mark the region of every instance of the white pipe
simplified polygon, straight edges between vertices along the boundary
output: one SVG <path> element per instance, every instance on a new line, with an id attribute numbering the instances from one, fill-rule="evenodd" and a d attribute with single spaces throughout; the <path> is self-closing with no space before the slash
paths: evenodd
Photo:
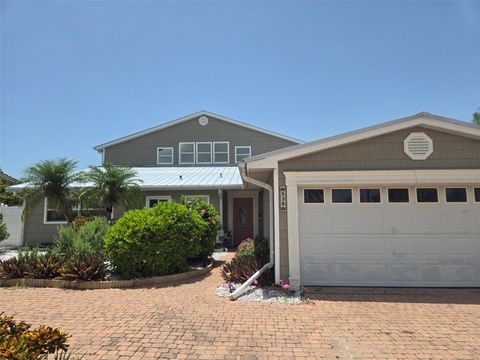
<path id="1" fill-rule="evenodd" d="M 263 188 L 269 191 L 269 216 L 270 220 L 269 223 L 270 237 L 269 241 L 270 251 L 270 262 L 266 264 L 253 275 L 244 283 L 230 295 L 230 300 L 234 300 L 236 299 L 247 290 L 248 287 L 264 272 L 268 269 L 272 268 L 274 264 L 274 259 L 273 236 L 274 232 L 273 219 L 273 190 L 272 186 L 268 184 L 252 178 L 246 175 L 246 163 L 240 163 L 239 165 L 242 178 L 245 181 Z"/>
<path id="2" fill-rule="evenodd" d="M 272 268 L 274 263 L 270 262 L 266 264 L 252 276 L 244 283 L 230 295 L 230 300 L 234 300 L 238 298 L 241 294 L 243 294 L 246 290 L 253 282 L 255 280 L 265 271 Z"/>

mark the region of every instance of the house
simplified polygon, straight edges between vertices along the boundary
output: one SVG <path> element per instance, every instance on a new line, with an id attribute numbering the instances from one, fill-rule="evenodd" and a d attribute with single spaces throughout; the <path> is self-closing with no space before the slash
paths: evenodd
<path id="1" fill-rule="evenodd" d="M 3 172 L 1 168 L 0 169 L 0 183 L 3 183 L 9 185 L 14 184 L 18 182 L 18 180 L 7 174 Z"/>
<path id="2" fill-rule="evenodd" d="M 95 146 L 94 149 L 102 155 L 102 163 L 132 167 L 136 172 L 144 197 L 143 202 L 145 207 L 152 207 L 158 202 L 171 200 L 178 201 L 183 194 L 188 198 L 202 198 L 214 205 L 221 217 L 223 230 L 230 233 L 232 244 L 236 245 L 245 238 L 266 235 L 264 229 L 269 229 L 268 219 L 269 203 L 268 196 L 262 188 L 244 183 L 241 178 L 237 163 L 248 157 L 276 150 L 301 143 L 299 140 L 235 120 L 205 111 L 201 111 L 170 122 Z M 44 203 L 33 210 L 30 216 L 26 218 L 24 228 L 24 245 L 30 245 L 48 243 L 52 241 L 59 225 L 65 224 L 64 217 L 48 206 L 48 198 Z M 115 218 L 119 218 L 125 211 L 118 206 L 114 211 Z M 23 185 L 9 187 L 10 191 L 20 191 Z"/>
<path id="3" fill-rule="evenodd" d="M 273 211 L 274 225 L 272 243 L 274 250 L 273 259 L 276 282 L 287 281 L 294 287 L 302 285 L 339 286 L 480 287 L 480 127 L 427 113 L 419 114 L 375 126 L 246 158 L 240 165 L 242 175 L 246 183 L 255 183 L 273 191 Z"/>

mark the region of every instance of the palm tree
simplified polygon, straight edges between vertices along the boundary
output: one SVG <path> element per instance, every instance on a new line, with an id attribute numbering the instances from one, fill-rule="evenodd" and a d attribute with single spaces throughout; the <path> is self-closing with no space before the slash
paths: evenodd
<path id="1" fill-rule="evenodd" d="M 23 213 L 23 218 L 27 217 L 38 204 L 46 198 L 48 199 L 49 205 L 62 214 L 65 219 L 69 222 L 73 221 L 74 216 L 73 207 L 77 201 L 76 193 L 73 186 L 75 182 L 81 181 L 81 177 L 80 173 L 74 171 L 78 162 L 63 158 L 58 160 L 47 160 L 41 161 L 29 167 L 25 171 L 25 175 L 21 181 L 27 184 L 24 191 L 27 199 L 26 206 Z"/>
<path id="2" fill-rule="evenodd" d="M 138 184 L 139 180 L 135 179 L 137 173 L 129 167 L 118 167 L 106 162 L 103 167 L 94 166 L 90 166 L 89 170 L 84 173 L 83 178 L 88 184 L 86 190 L 81 194 L 81 198 L 91 202 L 94 201 L 101 204 L 106 216 L 107 220 L 112 221 L 114 215 L 113 211 L 115 205 L 121 203 L 127 208 L 138 204 L 141 200 L 141 195 L 140 188 Z"/>
<path id="3" fill-rule="evenodd" d="M 473 123 L 479 125 L 480 125 L 480 107 L 474 114 L 473 112 L 472 121 Z"/>

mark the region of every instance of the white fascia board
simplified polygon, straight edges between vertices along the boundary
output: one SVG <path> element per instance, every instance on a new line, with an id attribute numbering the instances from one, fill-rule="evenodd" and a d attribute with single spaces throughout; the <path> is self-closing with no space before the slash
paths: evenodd
<path id="1" fill-rule="evenodd" d="M 305 143 L 304 141 L 291 137 L 261 128 L 236 120 L 203 110 L 165 123 L 160 125 L 149 128 L 145 130 L 134 133 L 102 144 L 93 147 L 94 150 L 101 152 L 105 148 L 155 132 L 190 120 L 202 116 L 210 116 L 223 121 L 239 126 L 263 133 L 299 144 Z"/>
<path id="2" fill-rule="evenodd" d="M 287 185 L 312 186 L 319 185 L 323 186 L 350 185 L 384 185 L 437 184 L 480 184 L 480 170 L 474 169 L 466 169 L 462 170 L 394 170 L 350 171 L 321 171 L 299 172 L 284 172 Z"/>
<path id="3" fill-rule="evenodd" d="M 443 118 L 435 115 L 425 114 L 420 114 L 414 116 L 392 121 L 366 128 L 303 144 L 293 146 L 248 158 L 244 160 L 248 165 L 249 168 L 273 168 L 273 164 L 277 162 L 320 151 L 339 146 L 348 144 L 397 131 L 418 126 L 441 130 L 467 137 L 475 139 L 480 139 L 480 127 L 470 124 L 451 119 Z"/>

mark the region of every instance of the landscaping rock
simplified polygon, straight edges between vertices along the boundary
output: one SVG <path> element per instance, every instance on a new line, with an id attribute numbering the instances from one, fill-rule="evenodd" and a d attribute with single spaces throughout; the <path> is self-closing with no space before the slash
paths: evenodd
<path id="1" fill-rule="evenodd" d="M 300 291 L 290 293 L 278 287 L 272 286 L 262 286 L 264 287 L 250 285 L 246 292 L 239 297 L 236 301 L 248 301 L 272 303 L 293 304 L 299 304 L 305 302 L 307 299 L 303 297 Z M 216 289 L 216 295 L 222 297 L 229 297 L 231 293 L 227 284 L 224 284 Z M 237 288 L 242 284 L 234 284 L 231 286 L 235 289 Z"/>

